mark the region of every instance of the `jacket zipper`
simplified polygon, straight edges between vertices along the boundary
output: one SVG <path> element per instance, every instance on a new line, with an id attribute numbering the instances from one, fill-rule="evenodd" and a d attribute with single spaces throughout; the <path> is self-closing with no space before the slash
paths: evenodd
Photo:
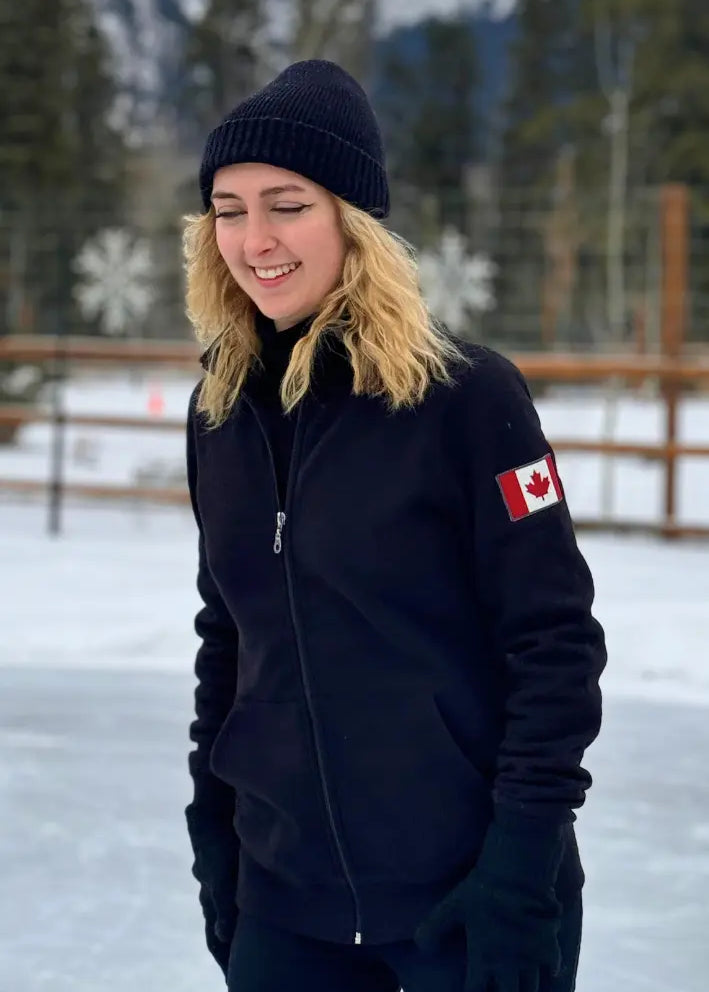
<path id="1" fill-rule="evenodd" d="M 273 550 L 275 554 L 280 554 L 282 549 L 282 532 L 286 522 L 286 514 L 278 509 L 276 516 L 276 531 L 274 541 Z"/>
<path id="2" fill-rule="evenodd" d="M 268 434 L 254 405 L 247 399 L 264 439 L 268 453 L 274 486 L 276 509 L 276 527 L 273 546 L 273 554 L 283 554 L 284 569 L 291 617 L 296 641 L 296 649 L 307 708 L 313 734 L 318 772 L 330 827 L 344 876 L 353 900 L 355 920 L 354 944 L 362 944 L 362 927 L 359 901 L 342 843 L 336 826 L 331 795 L 325 773 L 321 733 L 313 705 L 310 679 L 305 662 L 303 639 L 295 599 L 292 565 L 287 544 L 284 549 L 284 530 L 288 515 L 281 509 L 274 455 Z M 303 401 L 297 413 L 291 456 L 286 485 L 285 503 L 288 510 L 292 496 L 296 460 L 299 450 L 302 431 L 302 417 Z"/>

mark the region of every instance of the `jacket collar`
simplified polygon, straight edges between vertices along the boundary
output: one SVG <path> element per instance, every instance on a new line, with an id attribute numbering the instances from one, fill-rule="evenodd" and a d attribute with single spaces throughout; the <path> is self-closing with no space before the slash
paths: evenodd
<path id="1" fill-rule="evenodd" d="M 350 393 L 352 389 L 353 375 L 349 354 L 340 334 L 336 328 L 327 328 L 321 336 L 315 358 L 311 386 L 313 397 L 319 400 L 335 394 Z M 204 371 L 209 372 L 218 355 L 224 335 L 223 331 L 200 356 L 199 361 Z M 258 368 L 249 372 L 244 387 L 247 393 L 253 392 L 253 387 L 258 376 Z"/>
<path id="2" fill-rule="evenodd" d="M 273 321 L 256 310 L 255 316 L 256 330 L 263 347 L 268 347 L 275 342 L 278 334 Z M 208 347 L 199 357 L 200 364 L 205 371 L 209 371 L 213 360 L 217 358 L 224 336 L 223 331 Z M 303 329 L 308 328 L 314 319 L 314 314 L 293 325 Z"/>

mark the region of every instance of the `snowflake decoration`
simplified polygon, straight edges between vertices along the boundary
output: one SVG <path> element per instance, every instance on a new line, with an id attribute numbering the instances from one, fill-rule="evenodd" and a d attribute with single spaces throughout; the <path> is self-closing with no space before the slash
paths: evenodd
<path id="1" fill-rule="evenodd" d="M 42 379 L 42 375 L 40 369 L 35 366 L 19 366 L 15 368 L 0 379 L 0 385 L 2 389 L 8 396 L 15 397 L 21 397 L 28 393 L 39 385 Z"/>
<path id="2" fill-rule="evenodd" d="M 446 228 L 443 232 L 436 252 L 423 251 L 420 255 L 418 265 L 421 287 L 432 313 L 452 330 L 458 332 L 465 329 L 469 310 L 478 313 L 494 310 L 495 302 L 491 282 L 496 270 L 494 263 L 484 254 L 466 255 L 466 239 L 455 228 Z"/>
<path id="3" fill-rule="evenodd" d="M 99 317 L 103 331 L 110 335 L 122 334 L 132 325 L 146 317 L 155 298 L 151 282 L 153 268 L 149 246 L 145 240 L 132 238 L 130 232 L 122 228 L 106 228 L 85 243 L 74 262 L 74 269 L 82 280 L 75 288 L 75 298 L 84 316 L 90 319 Z"/>

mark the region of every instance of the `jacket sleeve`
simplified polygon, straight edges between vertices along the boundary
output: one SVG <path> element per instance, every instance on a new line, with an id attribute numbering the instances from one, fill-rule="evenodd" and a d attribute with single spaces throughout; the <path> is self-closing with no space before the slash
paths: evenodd
<path id="1" fill-rule="evenodd" d="M 210 768 L 210 756 L 213 744 L 231 708 L 236 691 L 238 634 L 237 629 L 212 575 L 206 555 L 204 533 L 197 500 L 197 470 L 195 401 L 197 393 L 195 388 L 188 407 L 186 452 L 189 493 L 198 531 L 198 561 L 197 588 L 203 604 L 196 615 L 194 625 L 200 641 L 195 662 L 196 685 L 194 718 L 190 726 L 189 737 L 196 746 L 189 755 L 189 769 L 193 784 L 193 797 L 185 811 L 190 839 L 194 855 L 193 874 L 200 883 L 200 898 L 207 926 L 207 942 L 219 961 L 212 945 L 220 946 L 220 939 L 228 942 L 235 923 L 235 900 L 238 857 L 238 840 L 233 827 L 235 791 L 214 775 Z"/>
<path id="2" fill-rule="evenodd" d="M 591 611 L 595 591 L 590 571 L 577 545 L 565 497 L 544 506 L 513 521 L 497 477 L 503 473 L 533 463 L 551 453 L 526 383 L 518 369 L 496 352 L 484 350 L 468 378 L 469 399 L 467 423 L 473 498 L 473 548 L 475 584 L 504 673 L 504 731 L 498 754 L 493 795 L 496 804 L 515 812 L 573 820 L 573 809 L 581 806 L 592 778 L 581 766 L 583 752 L 599 733 L 601 717 L 600 676 L 607 660 L 603 631 Z"/>

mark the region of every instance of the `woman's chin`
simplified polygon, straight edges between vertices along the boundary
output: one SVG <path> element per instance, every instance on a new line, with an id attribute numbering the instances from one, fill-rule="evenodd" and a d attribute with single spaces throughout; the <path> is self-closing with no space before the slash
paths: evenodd
<path id="1" fill-rule="evenodd" d="M 260 311 L 267 317 L 274 321 L 278 330 L 286 329 L 298 323 L 307 317 L 317 309 L 317 307 L 277 307 L 274 300 L 270 306 L 266 301 L 262 304 L 257 304 Z"/>

